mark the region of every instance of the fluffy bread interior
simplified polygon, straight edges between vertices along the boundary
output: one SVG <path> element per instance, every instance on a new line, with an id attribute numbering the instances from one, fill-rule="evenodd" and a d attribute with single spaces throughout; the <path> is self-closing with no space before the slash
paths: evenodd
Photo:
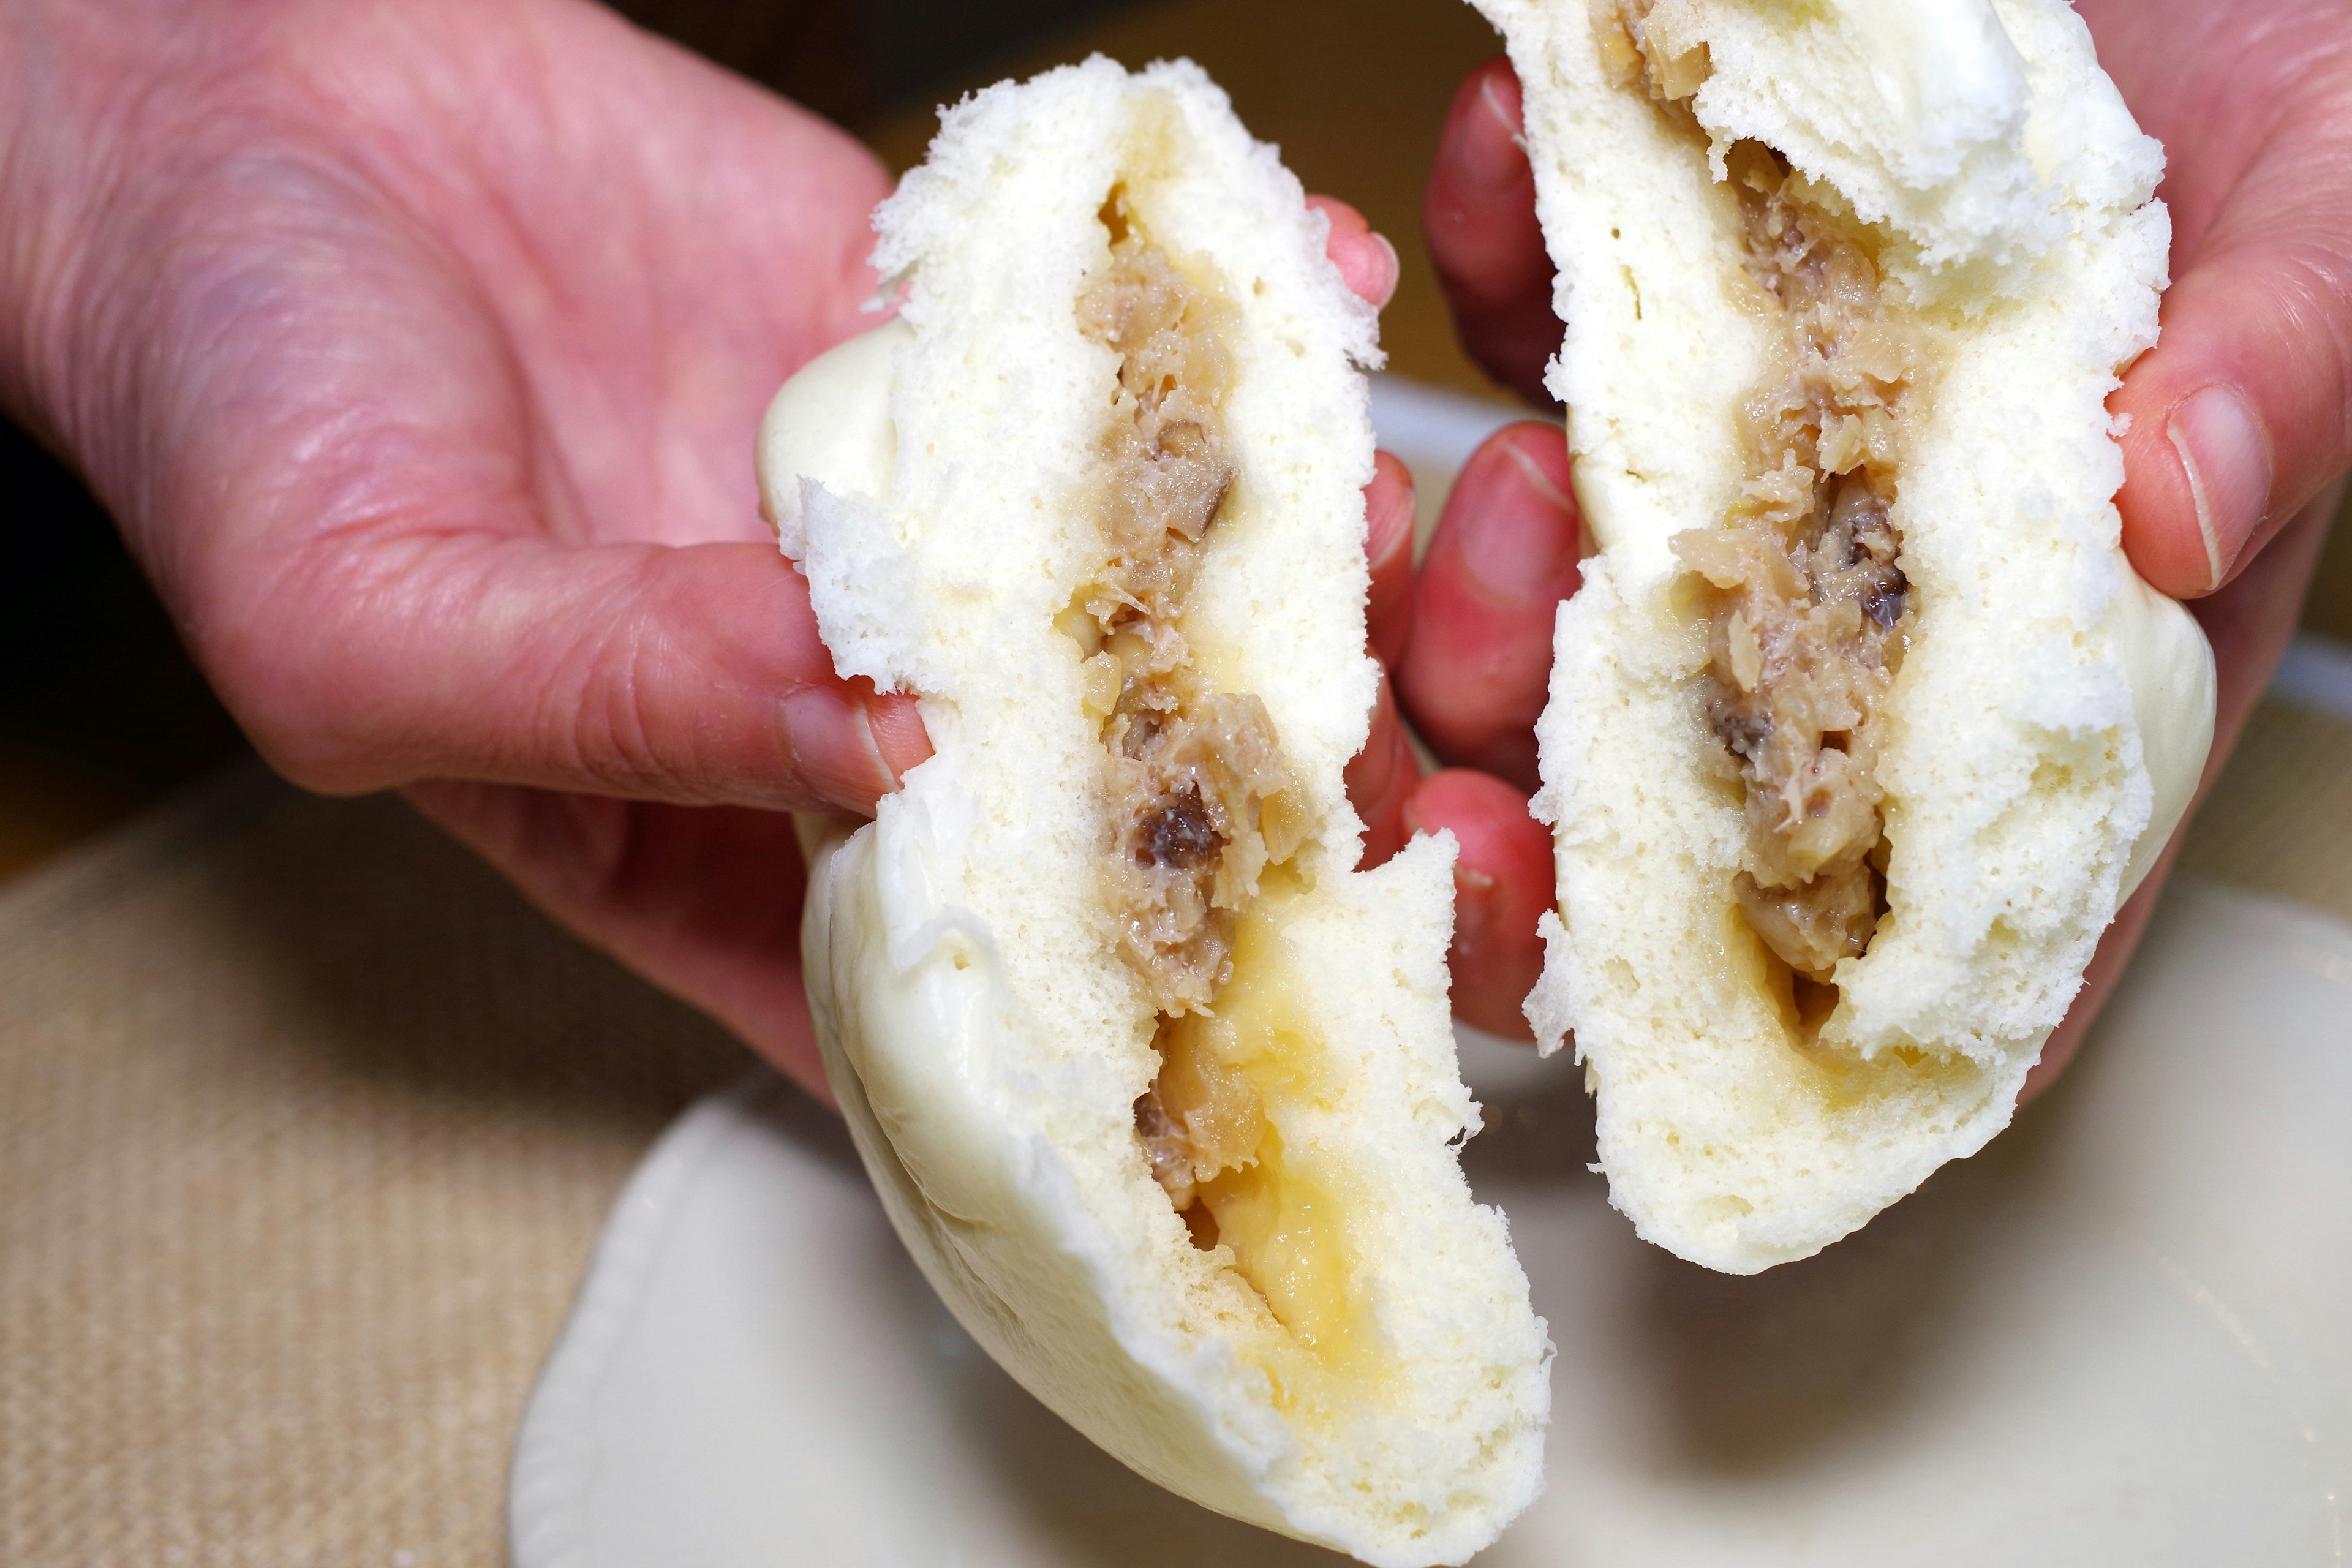
<path id="1" fill-rule="evenodd" d="M 2155 341 L 2169 222 L 2153 195 L 2162 162 L 2097 66 L 2086 28 L 2060 0 L 1792 6 L 1728 0 L 1476 0 L 1506 35 L 1526 92 L 1527 128 L 1566 337 L 1548 383 L 1567 405 L 1578 496 L 1600 552 L 1559 623 L 1538 810 L 1555 828 L 1560 900 L 1545 974 L 1528 1007 L 1540 1041 L 1572 1036 L 1599 1104 L 1601 1153 L 1615 1202 L 1646 1238 L 1709 1267 L 1743 1273 L 1812 1254 L 1997 1133 L 2122 898 L 2152 862 L 2187 804 L 2210 738 L 2210 654 L 2187 613 L 2141 584 L 2122 555 L 2113 497 L 2123 475 L 2104 402 L 2123 367 Z M 1749 493 L 1742 418 L 1773 370 L 1780 325 L 1748 275 L 1737 163 L 1764 148 L 1826 222 L 1854 235 L 1936 363 L 1913 389 L 1892 512 L 1912 617 L 1876 747 L 1885 859 L 1868 945 L 1811 991 L 1740 912 L 1733 887 L 1748 858 L 1741 795 L 1703 696 L 1710 633 L 1675 540 L 1718 525 Z M 1633 48 L 1681 73 L 1661 96 Z"/>
<path id="2" fill-rule="evenodd" d="M 1455 1156 L 1477 1113 L 1456 1073 L 1445 994 L 1453 844 L 1440 837 L 1365 873 L 1341 770 L 1364 741 L 1377 676 L 1365 650 L 1362 488 L 1372 473 L 1366 385 L 1375 323 L 1324 257 L 1325 228 L 1272 150 L 1251 142 L 1213 85 L 1186 62 L 1129 74 L 1102 59 L 981 94 L 949 113 L 928 162 L 877 214 L 877 267 L 905 289 L 899 321 L 813 365 L 781 394 L 761 436 L 762 488 L 842 673 L 919 694 L 936 751 L 866 827 L 819 853 L 803 928 L 811 997 L 834 1083 L 898 1231 L 944 1300 L 1000 1363 L 1091 1438 L 1148 1477 L 1223 1511 L 1386 1565 L 1459 1562 L 1489 1542 L 1538 1489 L 1549 1347 L 1498 1214 L 1472 1201 Z M 1315 829 L 1244 921 L 1223 1011 L 1250 985 L 1281 1068 L 1259 1085 L 1295 1199 L 1284 1226 L 1313 1233 L 1332 1311 L 1310 1335 L 1269 1305 L 1281 1292 L 1226 1239 L 1204 1247 L 1152 1175 L 1136 1106 L 1156 1080 L 1160 1016 L 1108 899 L 1104 721 L 1089 706 L 1089 640 L 1071 614 L 1104 568 L 1100 441 L 1120 372 L 1117 355 L 1082 328 L 1076 301 L 1109 262 L 1115 205 L 1231 308 L 1231 387 L 1222 406 L 1234 477 L 1192 576 L 1182 630 L 1212 686 L 1261 700 Z"/>

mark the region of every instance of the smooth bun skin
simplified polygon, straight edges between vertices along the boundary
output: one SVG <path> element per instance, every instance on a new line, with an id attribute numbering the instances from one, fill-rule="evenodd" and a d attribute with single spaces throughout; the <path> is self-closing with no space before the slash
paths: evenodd
<path id="1" fill-rule="evenodd" d="M 1547 383 L 1566 405 L 1575 487 L 1596 551 L 1559 620 L 1536 809 L 1554 827 L 1560 901 L 1528 1017 L 1548 1049 L 1572 1037 L 1599 1105 L 1599 1144 L 1613 1200 L 1645 1238 L 1707 1267 L 1744 1274 L 1819 1251 L 1997 1133 L 2121 901 L 2155 864 L 2192 797 L 2210 743 L 2215 686 L 2210 652 L 2194 619 L 2131 571 L 2112 500 L 2123 474 L 2105 402 L 2125 365 L 2155 342 L 2170 228 L 2155 192 L 2163 163 L 2097 65 L 2086 28 L 2060 0 L 1854 0 L 1797 7 L 1755 0 L 1659 0 L 1645 11 L 1651 43 L 1706 70 L 1687 108 L 1669 114 L 1609 65 L 1618 6 L 1579 0 L 1475 0 L 1505 34 L 1524 88 L 1528 135 L 1565 337 Z M 1726 160 L 1739 141 L 1762 142 L 1832 210 L 1870 227 L 1888 295 L 1921 313 L 1944 355 L 1910 432 L 1894 511 L 1917 626 L 1895 682 L 1877 775 L 1885 791 L 1885 908 L 1865 953 L 1837 963 L 1833 1013 L 1800 1021 L 1780 972 L 1732 900 L 1746 831 L 1698 695 L 1707 655 L 1671 540 L 1723 518 L 1747 482 L 1742 404 L 1772 371 L 1776 331 L 1742 273 L 1743 233 Z"/>
<path id="2" fill-rule="evenodd" d="M 2122 581 L 2114 608 L 2118 641 L 2151 789 L 2150 817 L 2134 841 L 2116 903 L 2130 898 L 2159 861 L 2195 800 L 2212 746 L 2218 699 L 2218 674 L 2210 645 L 2199 623 L 2182 605 L 2147 584 L 2126 559 L 2118 559 Z"/>
<path id="3" fill-rule="evenodd" d="M 901 796 L 883 801 L 881 821 L 850 834 L 846 823 L 824 820 L 805 836 L 811 862 L 803 930 L 805 975 L 828 1079 L 889 1219 L 933 1289 L 993 1359 L 1087 1436 L 1159 1485 L 1227 1514 L 1280 1531 L 1288 1524 L 1240 1460 L 1171 1378 L 1149 1372 L 1119 1340 L 1099 1270 L 1066 1241 L 1084 1222 L 1036 1180 L 1041 1151 L 1025 1151 L 1008 1132 L 985 1080 L 1013 1005 L 989 945 L 952 928 L 904 970 L 890 956 L 890 934 L 919 931 L 939 914 L 911 866 L 922 805 Z"/>
<path id="4" fill-rule="evenodd" d="M 1466 1562 L 1539 1491 L 1549 1349 L 1496 1215 L 1439 1191 L 1434 1219 L 1407 1232 L 1436 1256 L 1418 1266 L 1404 1255 L 1385 1260 L 1386 1289 L 1412 1296 L 1415 1271 L 1437 1275 L 1397 1316 L 1420 1327 L 1444 1367 L 1425 1393 L 1479 1403 L 1487 1440 L 1468 1447 L 1442 1434 L 1390 1429 L 1376 1407 L 1333 1433 L 1288 1418 L 1234 1347 L 1171 1311 L 1186 1282 L 1103 1223 L 1099 1177 L 1047 1130 L 1006 1071 L 1027 1027 L 992 941 L 963 911 L 941 909 L 925 864 L 940 826 L 932 796 L 953 794 L 952 780 L 919 770 L 869 825 L 803 818 L 809 877 L 803 927 L 804 977 L 828 1080 L 893 1227 L 943 1303 L 995 1362 L 1087 1438 L 1159 1486 L 1232 1517 L 1392 1568 Z M 1332 921 L 1323 952 L 1339 960 L 1386 904 L 1425 910 L 1451 894 L 1452 840 L 1424 838 L 1357 883 L 1364 905 Z M 1357 1445 L 1400 1450 L 1431 1485 L 1387 1500 L 1328 1488 L 1312 1469 L 1350 1469 Z M 1442 976 L 1419 975 L 1404 1008 L 1427 1015 L 1444 1006 Z M 1341 984 L 1379 986 L 1381 975 L 1334 975 Z"/>
<path id="5" fill-rule="evenodd" d="M 877 267 L 902 292 L 897 319 L 811 363 L 777 395 L 759 437 L 762 505 L 800 570 L 838 670 L 919 696 L 934 750 L 864 826 L 806 824 L 805 983 L 828 1077 L 895 1229 L 945 1304 L 995 1361 L 1046 1405 L 1139 1474 L 1219 1511 L 1391 1568 L 1460 1563 L 1488 1543 L 1540 1489 L 1549 1347 L 1498 1213 L 1472 1200 L 1457 1155 L 1478 1114 L 1457 1074 L 1447 1001 L 1454 841 L 1439 834 L 1367 872 L 1342 772 L 1365 738 L 1378 677 L 1366 651 L 1363 489 L 1373 466 L 1364 364 L 1376 360 L 1373 318 L 1325 256 L 1326 226 L 1270 150 L 1251 142 L 1198 68 L 1179 61 L 1134 75 L 1099 59 L 982 94 L 948 113 L 929 161 L 877 214 Z M 1080 331 L 1076 300 L 1108 254 L 1103 214 L 1115 189 L 1158 243 L 1232 301 L 1226 437 L 1238 473 L 1207 538 L 1184 613 L 1184 634 L 1217 688 L 1260 698 L 1318 831 L 1286 872 L 1252 973 L 1290 1077 L 1263 1088 L 1286 1190 L 1316 1215 L 1309 1286 L 1331 1289 L 1328 1337 L 1292 1328 L 1223 1238 L 1204 1250 L 1151 1173 L 1134 1109 L 1160 1069 L 1154 1002 L 1122 958 L 1102 879 L 1108 849 L 1101 718 L 1087 716 L 1081 647 L 1062 627 L 1105 559 L 1096 457 L 1118 363 Z"/>

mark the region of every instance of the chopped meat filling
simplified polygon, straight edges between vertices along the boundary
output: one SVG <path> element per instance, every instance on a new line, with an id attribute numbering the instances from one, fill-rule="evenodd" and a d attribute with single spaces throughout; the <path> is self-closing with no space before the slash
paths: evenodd
<path id="1" fill-rule="evenodd" d="M 1092 653 L 1087 667 L 1087 706 L 1101 722 L 1112 847 L 1105 883 L 1120 923 L 1122 953 L 1148 985 L 1160 1014 L 1160 1075 L 1136 1105 L 1137 1129 L 1157 1178 L 1203 1246 L 1215 1245 L 1214 1223 L 1197 1201 L 1202 1184 L 1257 1161 L 1270 1131 L 1257 1095 L 1238 1070 L 1220 1064 L 1182 1021 L 1210 1012 L 1231 976 L 1236 928 L 1268 868 L 1293 858 L 1313 826 L 1263 702 L 1255 694 L 1215 691 L 1196 668 L 1181 625 L 1205 537 L 1220 518 L 1236 478 L 1223 412 L 1234 375 L 1229 342 L 1236 310 L 1149 238 L 1119 188 L 1102 209 L 1111 256 L 1077 300 L 1081 330 L 1118 354 L 1118 374 L 1098 449 L 1102 529 L 1109 559 L 1078 601 Z"/>
<path id="2" fill-rule="evenodd" d="M 1840 960 L 1864 953 L 1884 908 L 1883 791 L 1875 776 L 1887 699 L 1916 621 L 1897 531 L 1888 514 L 1897 496 L 1905 405 L 1922 379 L 1922 355 L 1884 298 L 1875 259 L 1861 238 L 1803 198 L 1780 159 L 1756 142 L 1734 146 L 1727 164 L 1744 218 L 1747 266 L 1785 330 L 1780 368 L 1749 397 L 1742 422 L 1751 476 L 1719 527 L 1678 534 L 1673 548 L 1707 586 L 1710 659 L 1703 688 L 1707 719 L 1745 792 L 1748 844 L 1734 891 L 1745 917 L 1774 952 L 1803 977 L 1825 983 Z"/>
<path id="3" fill-rule="evenodd" d="M 1114 234 L 1110 266 L 1081 295 L 1077 309 L 1082 331 L 1120 354 L 1117 391 L 1101 443 L 1109 481 L 1099 520 L 1120 568 L 1101 582 L 1097 614 L 1108 619 L 1119 603 L 1159 620 L 1172 620 L 1188 583 L 1192 552 L 1216 518 L 1236 476 L 1223 429 L 1223 408 L 1234 374 L 1226 337 L 1234 313 L 1231 304 L 1194 286 L 1163 251 L 1145 238 L 1117 194 L 1106 208 L 1105 222 Z"/>
<path id="4" fill-rule="evenodd" d="M 1133 708 L 1115 712 L 1107 732 L 1110 786 L 1120 838 L 1111 874 L 1114 894 L 1126 916 L 1126 949 L 1151 984 L 1163 1012 L 1208 1007 L 1228 975 L 1234 919 L 1255 892 L 1265 866 L 1290 858 L 1300 840 L 1297 814 L 1288 808 L 1291 784 L 1262 701 L 1249 694 L 1199 693 L 1170 710 L 1149 705 L 1180 682 L 1129 682 L 1140 698 Z"/>
<path id="5" fill-rule="evenodd" d="M 1143 232 L 1118 190 L 1103 210 L 1111 258 L 1077 301 L 1082 330 L 1119 354 L 1118 380 L 1100 445 L 1101 523 L 1111 557 L 1082 601 L 1101 647 L 1089 661 L 1089 698 L 1101 716 L 1116 847 L 1108 884 L 1122 918 L 1124 951 L 1165 1014 L 1207 1009 L 1229 972 L 1234 921 L 1266 866 L 1288 860 L 1305 836 L 1297 794 L 1263 703 L 1253 695 L 1213 692 L 1195 668 L 1180 623 L 1204 538 L 1217 519 L 1236 477 L 1223 429 L 1223 405 L 1232 384 L 1232 304 L 1193 283 Z"/>
<path id="6" fill-rule="evenodd" d="M 1776 153 L 1749 141 L 1731 147 L 1726 163 L 1743 218 L 1745 268 L 1784 329 L 1779 370 L 1750 396 L 1742 423 L 1751 477 L 1720 527 L 1679 534 L 1673 547 L 1709 588 L 1709 663 L 1703 700 L 1726 765 L 1744 785 L 1748 842 L 1733 890 L 1744 916 L 1768 946 L 1805 980 L 1825 984 L 1841 960 L 1864 952 L 1885 907 L 1883 792 L 1875 778 L 1884 708 L 1915 621 L 1894 523 L 1905 406 L 1924 378 L 1923 355 L 1886 299 L 1866 234 L 1810 202 Z M 1712 68 L 1706 44 L 1668 36 L 1652 0 L 1591 0 L 1602 64 L 1621 89 L 1643 90 L 1671 122 L 1703 136 L 1688 105 Z"/>

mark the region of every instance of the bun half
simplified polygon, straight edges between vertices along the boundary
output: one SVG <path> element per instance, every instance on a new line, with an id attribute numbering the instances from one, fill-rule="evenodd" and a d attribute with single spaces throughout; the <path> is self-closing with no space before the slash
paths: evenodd
<path id="1" fill-rule="evenodd" d="M 830 1078 L 897 1230 L 940 1296 L 988 1352 L 1053 1409 L 1144 1476 L 1221 1511 L 1384 1565 L 1459 1563 L 1490 1541 L 1538 1489 L 1549 1347 L 1498 1213 L 1473 1202 L 1455 1156 L 1478 1115 L 1456 1072 L 1446 997 L 1454 844 L 1441 835 L 1367 872 L 1341 770 L 1364 742 L 1378 677 L 1365 649 L 1364 487 L 1373 462 L 1362 366 L 1376 359 L 1373 312 L 1342 286 L 1297 183 L 1188 62 L 1131 75 L 1102 58 L 975 97 L 949 113 L 929 160 L 878 212 L 877 266 L 905 289 L 898 321 L 813 364 L 781 393 L 761 437 L 763 489 L 842 674 L 918 693 L 936 750 L 866 826 L 818 844 L 803 926 L 808 984 Z"/>
<path id="2" fill-rule="evenodd" d="M 1646 1238 L 1711 1268 L 1746 1273 L 1818 1251 L 1996 1134 L 2121 900 L 2155 861 L 2193 793 L 2212 730 L 2211 657 L 2193 620 L 2136 577 L 2118 545 L 2121 462 L 2104 403 L 2124 366 L 2155 342 L 2168 239 L 2158 147 L 2137 132 L 2072 11 L 2058 0 L 1842 1 L 1806 6 L 1715 0 L 1477 0 L 1510 42 L 1566 337 L 1547 384 L 1566 405 L 1578 497 L 1599 553 L 1559 623 L 1537 810 L 1555 826 L 1560 904 L 1529 1019 L 1551 1047 L 1571 1034 L 1599 1103 L 1600 1147 L 1614 1201 Z"/>

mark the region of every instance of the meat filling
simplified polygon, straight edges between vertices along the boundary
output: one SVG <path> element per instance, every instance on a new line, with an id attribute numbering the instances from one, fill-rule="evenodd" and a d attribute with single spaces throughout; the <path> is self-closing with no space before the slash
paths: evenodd
<path id="1" fill-rule="evenodd" d="M 1926 356 L 1886 293 L 1866 232 L 1811 203 L 1778 154 L 1752 141 L 1730 148 L 1726 167 L 1742 215 L 1745 268 L 1782 331 L 1778 369 L 1750 395 L 1740 425 L 1749 479 L 1718 527 L 1677 535 L 1674 549 L 1705 584 L 1710 652 L 1702 699 L 1726 768 L 1743 786 L 1748 842 L 1733 891 L 1745 919 L 1773 952 L 1807 981 L 1827 983 L 1840 960 L 1864 952 L 1885 907 L 1884 793 L 1876 777 L 1885 705 L 1916 621 L 1891 510 L 1897 498 L 1906 405 L 1919 395 Z M 1644 91 L 1674 124 L 1703 136 L 1688 107 L 1710 68 L 1706 45 L 1668 36 L 1654 23 L 1652 0 L 1591 0 L 1603 63 L 1622 88 Z"/>
<path id="2" fill-rule="evenodd" d="M 1147 984 L 1160 1012 L 1160 1073 L 1136 1106 L 1137 1130 L 1156 1177 L 1205 1247 L 1218 1239 L 1201 1191 L 1219 1175 L 1267 1158 L 1273 1137 L 1256 1090 L 1185 1022 L 1212 1011 L 1232 976 L 1237 924 L 1258 896 L 1265 873 L 1294 858 L 1313 826 L 1264 704 L 1255 694 L 1215 691 L 1196 667 L 1181 625 L 1204 541 L 1222 515 L 1236 477 L 1223 412 L 1234 375 L 1229 345 L 1235 309 L 1148 237 L 1120 189 L 1102 209 L 1111 255 L 1077 301 L 1081 330 L 1119 355 L 1118 375 L 1098 450 L 1107 563 L 1079 597 L 1089 710 L 1101 722 L 1112 850 L 1105 880 L 1127 960 Z"/>
<path id="3" fill-rule="evenodd" d="M 1234 918 L 1255 891 L 1263 869 L 1294 855 L 1305 832 L 1297 790 L 1263 704 L 1255 695 L 1213 692 L 1194 668 L 1181 622 L 1203 541 L 1220 515 L 1236 476 L 1223 429 L 1223 406 L 1234 376 L 1228 342 L 1234 308 L 1192 280 L 1140 230 L 1121 192 L 1114 192 L 1102 215 L 1111 237 L 1110 263 L 1079 297 L 1082 330 L 1120 355 L 1118 384 L 1101 440 L 1102 526 L 1110 558 L 1081 601 L 1097 649 L 1087 662 L 1088 703 L 1102 722 L 1115 849 L 1108 882 L 1121 921 L 1123 950 L 1165 1014 L 1208 1008 L 1228 974 Z"/>
<path id="4" fill-rule="evenodd" d="M 1710 658 L 1702 687 L 1707 720 L 1744 791 L 1748 845 L 1733 891 L 1746 918 L 1770 949 L 1801 976 L 1825 983 L 1840 960 L 1864 952 L 1884 907 L 1883 791 L 1876 777 L 1887 700 L 1916 619 L 1891 510 L 1897 496 L 1905 405 L 1921 379 L 1921 354 L 1884 296 L 1880 273 L 1864 239 L 1802 198 L 1786 167 L 1769 149 L 1748 142 L 1733 148 L 1727 163 L 1744 219 L 1747 265 L 1786 334 L 1779 372 L 1748 398 L 1741 426 L 1751 477 L 1718 527 L 1678 534 L 1673 548 L 1706 585 Z"/>

